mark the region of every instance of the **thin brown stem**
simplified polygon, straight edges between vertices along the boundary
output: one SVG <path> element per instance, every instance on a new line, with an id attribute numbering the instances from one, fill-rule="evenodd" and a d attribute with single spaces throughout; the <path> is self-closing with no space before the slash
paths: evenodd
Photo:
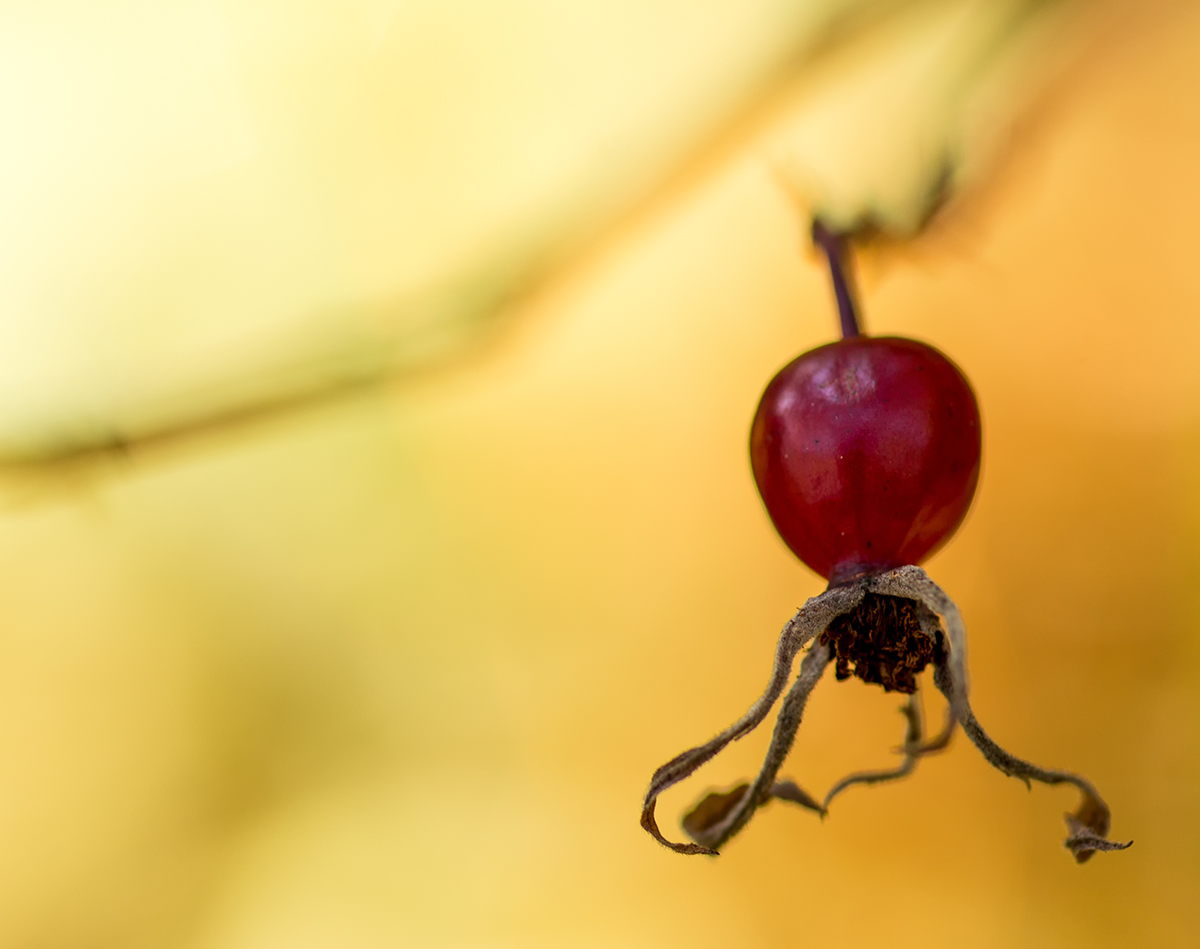
<path id="1" fill-rule="evenodd" d="M 859 336 L 861 332 L 849 262 L 848 244 L 845 237 L 828 229 L 819 218 L 814 218 L 812 224 L 812 239 L 822 250 L 827 258 L 838 308 L 842 336 L 847 339 Z"/>

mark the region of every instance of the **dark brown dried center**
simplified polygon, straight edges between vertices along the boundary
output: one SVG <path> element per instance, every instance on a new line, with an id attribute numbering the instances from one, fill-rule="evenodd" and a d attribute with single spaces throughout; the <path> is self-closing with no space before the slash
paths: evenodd
<path id="1" fill-rule="evenodd" d="M 898 597 L 867 593 L 854 611 L 836 617 L 819 637 L 819 642 L 832 648 L 836 662 L 835 677 L 841 681 L 853 675 L 868 683 L 880 683 L 885 690 L 912 694 L 917 688 L 916 678 L 935 657 L 937 645 L 933 637 L 920 628 L 914 601 Z"/>

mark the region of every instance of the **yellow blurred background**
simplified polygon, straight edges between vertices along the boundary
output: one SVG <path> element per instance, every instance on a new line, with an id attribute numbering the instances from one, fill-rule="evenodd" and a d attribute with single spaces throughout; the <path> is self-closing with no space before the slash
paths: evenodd
<path id="1" fill-rule="evenodd" d="M 983 3 L 582 2 L 179 3 L 11 4 L 0 8 L 0 201 L 0 947 L 258 949 L 347 947 L 1194 946 L 1200 936 L 1200 237 L 1200 10 L 1184 2 L 1012 5 L 1008 22 Z M 733 721 L 763 688 L 780 626 L 821 584 L 774 536 L 748 473 L 746 430 L 762 387 L 780 365 L 836 332 L 826 273 L 806 248 L 798 198 L 844 221 L 870 220 L 911 239 L 872 243 L 860 263 L 867 327 L 934 342 L 975 383 L 985 420 L 985 473 L 969 520 L 928 569 L 966 616 L 975 711 L 996 739 L 1023 757 L 1088 775 L 1114 809 L 1113 836 L 1136 845 L 1078 867 L 1060 844 L 1075 792 L 1007 780 L 960 739 L 902 784 L 849 792 L 827 819 L 773 804 L 715 860 L 669 854 L 638 828 L 640 799 L 653 768 Z M 886 764 L 903 731 L 896 696 L 830 677 L 817 691 L 785 773 L 817 792 L 847 771 Z M 752 774 L 768 738 L 764 728 L 659 803 L 664 828 L 702 791 Z M 962 188 L 918 236 L 933 186 Z"/>

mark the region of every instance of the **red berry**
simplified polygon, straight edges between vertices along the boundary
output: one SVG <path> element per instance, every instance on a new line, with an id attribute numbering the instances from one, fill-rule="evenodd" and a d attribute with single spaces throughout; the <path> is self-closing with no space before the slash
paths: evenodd
<path id="1" fill-rule="evenodd" d="M 973 391 L 960 370 L 933 347 L 905 338 L 855 336 L 803 353 L 775 376 L 762 397 L 751 430 L 751 460 L 757 486 L 775 526 L 792 551 L 811 568 L 835 585 L 858 576 L 921 562 L 948 540 L 965 516 L 978 482 L 981 450 L 980 416 Z"/>

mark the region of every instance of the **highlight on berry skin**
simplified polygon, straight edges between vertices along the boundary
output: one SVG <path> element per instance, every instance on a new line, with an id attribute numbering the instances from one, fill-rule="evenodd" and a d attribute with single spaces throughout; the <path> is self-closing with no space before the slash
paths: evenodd
<path id="1" fill-rule="evenodd" d="M 966 631 L 957 607 L 919 565 L 953 536 L 966 514 L 978 483 L 981 452 L 981 420 L 973 390 L 961 371 L 934 347 L 906 338 L 865 336 L 859 322 L 845 239 L 817 222 L 811 236 L 828 260 L 844 338 L 801 354 L 778 373 L 765 390 L 751 427 L 750 451 L 753 474 L 769 516 L 785 543 L 803 562 L 830 582 L 826 591 L 806 602 L 781 631 L 767 688 L 741 718 L 706 743 L 683 752 L 655 771 L 643 803 L 641 826 L 661 843 L 680 854 L 711 854 L 749 823 L 758 808 L 775 798 L 826 815 L 832 800 L 853 786 L 882 783 L 908 776 L 922 757 L 945 749 L 959 726 L 992 766 L 1026 783 L 1072 784 L 1082 795 L 1077 810 L 1066 815 L 1066 846 L 1081 864 L 1098 851 L 1123 850 L 1133 843 L 1108 840 L 1111 812 L 1093 785 L 1079 774 L 1039 767 L 1007 752 L 987 735 L 969 707 L 965 659 Z M 841 779 L 819 800 L 780 772 L 794 742 L 809 695 L 830 664 L 837 680 L 856 678 L 908 696 L 901 763 L 892 769 L 858 772 Z M 763 722 L 783 695 L 768 752 L 755 779 L 705 796 L 681 819 L 690 843 L 670 841 L 659 829 L 655 811 L 658 797 Z M 936 735 L 926 736 L 916 678 L 932 664 L 934 684 L 948 702 L 945 723 Z M 784 695 L 796 657 L 807 647 L 794 682 Z"/>

